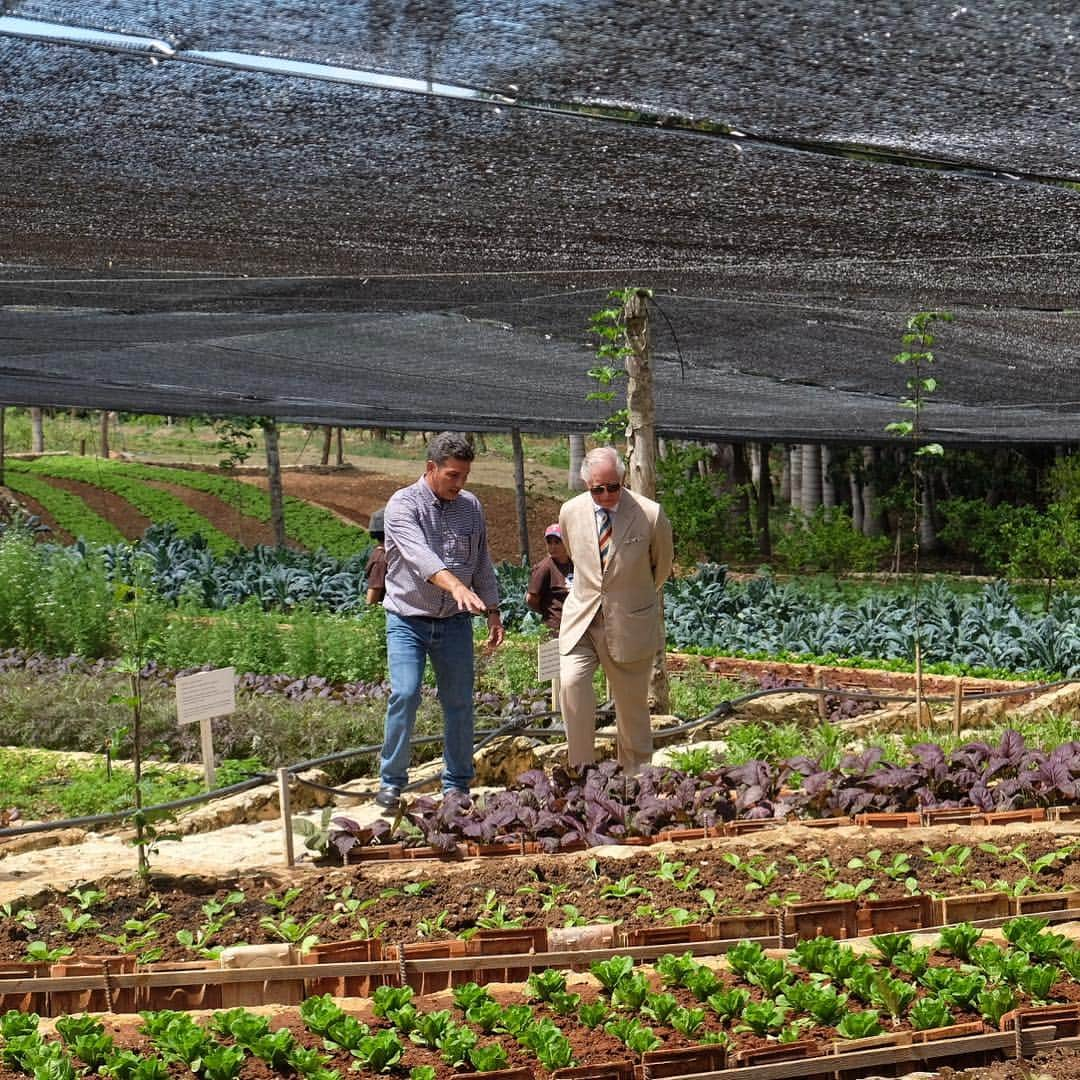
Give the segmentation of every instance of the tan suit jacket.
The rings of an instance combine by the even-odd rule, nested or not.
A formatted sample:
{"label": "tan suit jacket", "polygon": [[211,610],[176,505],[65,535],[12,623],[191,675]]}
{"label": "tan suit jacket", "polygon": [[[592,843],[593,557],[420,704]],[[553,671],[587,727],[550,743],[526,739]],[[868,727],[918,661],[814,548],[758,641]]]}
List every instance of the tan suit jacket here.
{"label": "tan suit jacket", "polygon": [[624,488],[613,521],[612,551],[605,568],[601,571],[594,500],[587,491],[563,504],[559,521],[563,539],[574,565],[573,586],[564,604],[559,637],[560,654],[570,653],[599,612],[603,613],[605,642],[613,660],[620,664],[640,661],[654,654],[665,643],[659,594],[672,569],[673,542],[671,525],[659,504]]}

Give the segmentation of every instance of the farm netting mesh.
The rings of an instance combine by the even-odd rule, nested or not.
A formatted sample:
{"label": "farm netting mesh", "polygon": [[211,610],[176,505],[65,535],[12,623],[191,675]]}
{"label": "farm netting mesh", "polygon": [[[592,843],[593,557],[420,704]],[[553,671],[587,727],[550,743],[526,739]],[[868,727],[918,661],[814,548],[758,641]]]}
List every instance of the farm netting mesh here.
{"label": "farm netting mesh", "polygon": [[[29,0],[7,6],[0,22],[0,304],[0,398],[11,403],[80,405],[168,412],[241,412],[338,423],[566,431],[594,426],[584,325],[611,287],[655,287],[660,428],[672,436],[874,441],[895,416],[904,378],[889,363],[909,311],[945,307],[958,318],[939,335],[939,389],[926,420],[942,442],[1072,441],[1080,351],[1075,298],[1080,152],[1068,126],[1078,16],[1064,3],[1031,13],[1003,3],[912,11],[898,4],[709,4],[452,2],[230,5]],[[409,77],[490,92],[486,100],[402,92],[184,60],[220,49]],[[154,59],[9,36],[17,17],[160,38]]]}

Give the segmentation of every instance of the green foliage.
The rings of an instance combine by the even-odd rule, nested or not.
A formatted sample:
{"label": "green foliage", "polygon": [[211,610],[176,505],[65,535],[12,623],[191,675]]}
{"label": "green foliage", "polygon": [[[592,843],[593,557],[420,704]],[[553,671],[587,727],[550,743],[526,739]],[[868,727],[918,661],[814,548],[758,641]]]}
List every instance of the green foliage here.
{"label": "green foliage", "polygon": [[615,956],[605,960],[595,961],[590,965],[590,972],[600,983],[604,991],[610,996],[621,981],[630,976],[634,968],[634,962],[631,957],[623,956]]}
{"label": "green foliage", "polygon": [[877,1010],[865,1010],[848,1012],[838,1024],[836,1030],[841,1037],[851,1039],[863,1038],[881,1034],[884,1030],[879,1022]]}
{"label": "green foliage", "polygon": [[1016,998],[1011,988],[1007,986],[996,986],[980,994],[978,1000],[978,1008],[984,1019],[996,1030],[999,1026],[1002,1016],[1016,1006]]}
{"label": "green foliage", "polygon": [[742,1016],[750,1000],[750,992],[744,988],[734,987],[710,994],[706,1000],[709,1007],[721,1018],[730,1020]]}
{"label": "green foliage", "polygon": [[110,544],[124,542],[124,537],[117,528],[94,512],[79,496],[51,484],[34,474],[13,469],[8,461],[5,470],[5,482],[12,491],[36,501],[52,519],[60,530],[89,544]]}
{"label": "green foliage", "polygon": [[737,1032],[747,1031],[759,1036],[766,1037],[777,1033],[784,1027],[788,1011],[785,1007],[769,999],[759,1002],[748,1002],[741,1013],[742,1022],[733,1028]]}
{"label": "green foliage", "polygon": [[122,464],[94,458],[76,458],[50,457],[28,462],[8,463],[9,468],[80,481],[119,495],[152,521],[171,522],[182,536],[201,535],[215,555],[225,555],[240,549],[237,542],[214,528],[204,516],[189,508],[181,499],[167,491],[153,487],[125,471]]}
{"label": "green foliage", "polygon": [[952,1016],[948,1003],[940,997],[930,996],[922,998],[913,1004],[907,1016],[915,1030],[924,1030],[948,1026],[952,1023]]}
{"label": "green foliage", "polygon": [[644,293],[651,298],[652,291],[630,287],[609,292],[607,299],[616,302],[618,306],[609,306],[590,315],[587,332],[599,340],[595,348],[598,363],[587,371],[588,376],[595,381],[597,389],[586,395],[586,400],[596,401],[608,411],[594,432],[594,437],[605,443],[613,443],[625,432],[628,416],[626,408],[614,408],[615,392],[612,388],[619,378],[625,377],[625,358],[633,352],[626,340],[626,330],[624,322],[624,306],[635,293]]}
{"label": "green foliage", "polygon": [[508,1058],[505,1050],[499,1043],[483,1046],[477,1045],[470,1049],[468,1055],[470,1065],[478,1072],[486,1072],[504,1069],[508,1066]]}
{"label": "green foliage", "polygon": [[74,655],[94,657],[111,653],[111,635],[112,588],[100,559],[92,553],[75,548],[65,549],[35,545],[31,535],[23,530],[7,529],[0,537],[0,646],[15,646],[59,656]]}
{"label": "green foliage", "polygon": [[556,968],[550,968],[543,971],[530,974],[527,981],[527,988],[530,996],[543,1001],[550,1001],[555,994],[566,992],[566,977],[564,972]]}
{"label": "green foliage", "polygon": [[405,1049],[394,1030],[384,1030],[371,1035],[364,1036],[355,1047],[351,1047],[351,1052],[361,1066],[377,1073],[388,1072],[400,1063]]}
{"label": "green foliage", "polygon": [[718,489],[720,476],[702,476],[696,465],[707,456],[705,448],[671,443],[665,457],[656,459],[657,496],[672,524],[675,541],[675,556],[678,563],[688,565],[703,561],[717,561],[723,558],[741,559],[749,556],[752,550],[752,539],[741,525],[736,512],[741,493]]}
{"label": "green foliage", "polygon": [[379,1017],[387,1016],[391,1011],[399,1009],[410,1003],[415,993],[410,986],[398,987],[382,986],[375,989],[372,999],[374,1016]]}
{"label": "green foliage", "polygon": [[702,1032],[706,1017],[705,1009],[678,1007],[670,1014],[669,1021],[672,1028],[690,1040],[696,1040]]}
{"label": "green foliage", "polygon": [[786,569],[793,571],[809,570],[836,573],[871,571],[877,569],[890,553],[891,543],[887,537],[867,537],[855,528],[850,519],[842,512],[819,507],[810,517],[794,513],[786,529],[774,539],[774,552]]}
{"label": "green foliage", "polygon": [[938,949],[946,951],[958,959],[967,962],[970,958],[972,949],[983,934],[982,930],[975,927],[969,923],[962,923],[954,926],[943,928],[938,939]]}

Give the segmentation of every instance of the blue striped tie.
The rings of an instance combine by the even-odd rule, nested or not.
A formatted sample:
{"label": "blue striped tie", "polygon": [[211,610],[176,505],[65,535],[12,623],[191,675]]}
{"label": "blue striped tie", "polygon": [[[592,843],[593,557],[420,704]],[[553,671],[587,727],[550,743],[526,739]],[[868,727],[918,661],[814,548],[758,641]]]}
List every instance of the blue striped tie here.
{"label": "blue striped tie", "polygon": [[612,534],[612,524],[609,512],[605,509],[601,509],[599,515],[599,535],[598,533],[601,569],[604,569],[610,553]]}

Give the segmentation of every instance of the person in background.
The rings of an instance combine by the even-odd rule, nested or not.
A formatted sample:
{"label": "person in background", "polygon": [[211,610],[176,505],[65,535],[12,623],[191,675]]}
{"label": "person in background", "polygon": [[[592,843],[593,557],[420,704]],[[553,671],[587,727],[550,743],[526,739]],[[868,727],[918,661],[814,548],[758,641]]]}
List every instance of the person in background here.
{"label": "person in background", "polygon": [[474,678],[473,616],[486,615],[489,631],[488,648],[496,648],[504,639],[496,577],[488,549],[485,517],[477,497],[464,490],[475,452],[462,433],[442,432],[429,442],[424,475],[410,486],[396,491],[385,508],[384,523],[387,564],[385,592],[387,659],[391,685],[380,764],[380,788],[374,801],[385,809],[397,811],[408,777],[411,743],[426,662],[430,657],[444,720],[444,751],[443,792],[467,794],[473,776]]}
{"label": "person in background", "polygon": [[599,447],[586,454],[581,471],[587,490],[562,505],[559,523],[563,541],[575,567],[574,584],[564,604],[559,639],[561,695],[561,709],[567,732],[569,764],[579,766],[594,762],[596,697],[592,679],[598,663],[606,673],[616,712],[618,762],[630,776],[651,762],[653,745],[648,693],[654,656],[665,642],[659,596],[674,562],[672,526],[658,503],[623,487],[624,463],[612,447]]}
{"label": "person in background", "polygon": [[381,603],[385,596],[385,581],[387,565],[384,527],[384,510],[380,509],[371,515],[368,528],[370,534],[376,542],[376,546],[371,550],[366,564],[365,575],[367,587],[366,601],[369,606]]}
{"label": "person in background", "polygon": [[540,614],[543,622],[555,635],[559,634],[563,605],[573,581],[573,564],[567,552],[558,523],[553,523],[546,528],[544,536],[548,555],[533,568],[525,598],[525,604]]}

